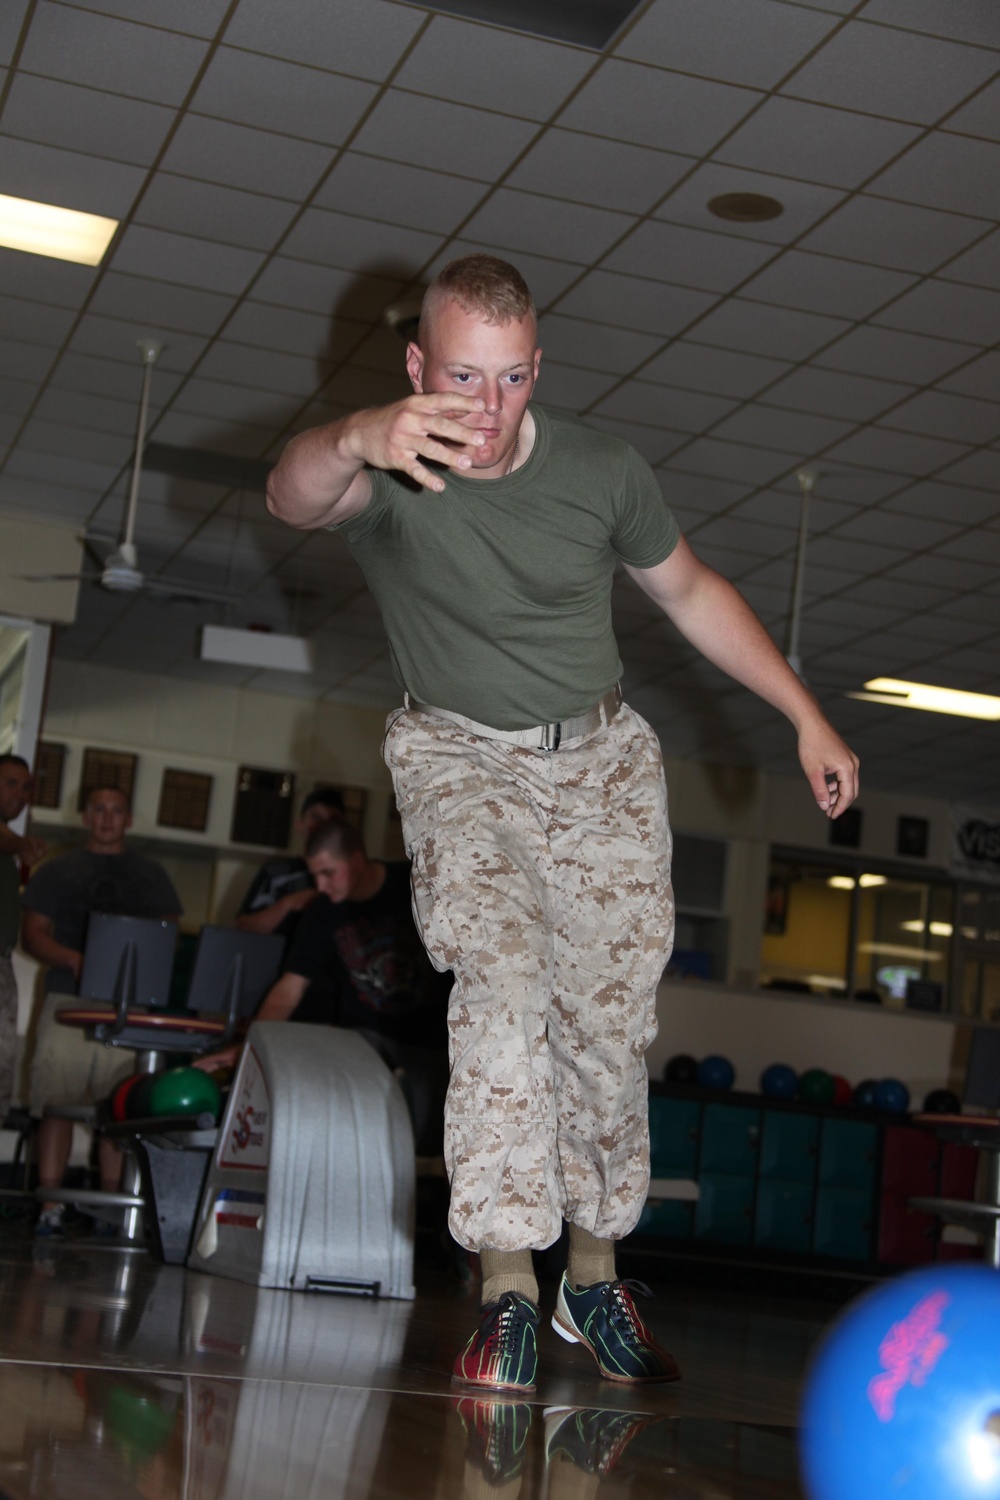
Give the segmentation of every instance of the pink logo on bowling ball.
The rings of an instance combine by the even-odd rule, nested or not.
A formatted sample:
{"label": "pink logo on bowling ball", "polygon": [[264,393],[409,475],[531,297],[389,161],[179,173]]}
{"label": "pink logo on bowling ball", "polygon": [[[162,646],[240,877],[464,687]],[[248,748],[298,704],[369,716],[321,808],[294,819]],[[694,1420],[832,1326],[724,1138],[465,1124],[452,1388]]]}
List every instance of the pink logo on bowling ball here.
{"label": "pink logo on bowling ball", "polygon": [[906,1317],[893,1325],[879,1347],[879,1358],[884,1371],[870,1381],[866,1392],[880,1422],[888,1422],[894,1417],[897,1394],[907,1383],[917,1386],[923,1385],[949,1344],[949,1339],[939,1331],[943,1313],[950,1300],[946,1292],[938,1291],[930,1294],[917,1303]]}

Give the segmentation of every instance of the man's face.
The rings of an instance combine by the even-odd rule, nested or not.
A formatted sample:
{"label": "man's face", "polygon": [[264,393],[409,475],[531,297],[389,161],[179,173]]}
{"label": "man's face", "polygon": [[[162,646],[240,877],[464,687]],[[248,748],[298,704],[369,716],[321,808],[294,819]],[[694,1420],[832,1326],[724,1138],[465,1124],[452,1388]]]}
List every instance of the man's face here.
{"label": "man's face", "polygon": [[438,305],[422,330],[423,346],[411,342],[407,352],[407,371],[417,394],[454,392],[483,399],[486,410],[454,414],[463,426],[482,433],[486,440],[482,446],[469,446],[466,450],[472,459],[472,468],[462,472],[468,477],[494,478],[504,475],[512,464],[517,436],[538,372],[541,350],[536,347],[536,324],[532,317],[495,325],[487,324],[477,315],[466,311],[452,298]]}
{"label": "man's face", "polygon": [[92,795],[83,814],[83,821],[88,833],[88,848],[95,852],[118,853],[123,846],[126,831],[131,824],[131,816],[126,799],[122,793],[112,790],[101,790]]}
{"label": "man's face", "polygon": [[365,856],[359,851],[345,859],[324,850],[306,861],[318,890],[332,902],[337,903],[350,899],[359,884],[365,865]]}
{"label": "man's face", "polygon": [[0,821],[9,822],[17,818],[29,801],[31,790],[31,776],[27,768],[16,763],[7,761],[0,764]]}

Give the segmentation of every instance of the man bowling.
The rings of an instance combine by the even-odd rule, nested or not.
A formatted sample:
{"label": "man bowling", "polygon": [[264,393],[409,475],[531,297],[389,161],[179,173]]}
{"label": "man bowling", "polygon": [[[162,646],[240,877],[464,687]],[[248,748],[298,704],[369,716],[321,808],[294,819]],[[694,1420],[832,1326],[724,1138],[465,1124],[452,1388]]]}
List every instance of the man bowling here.
{"label": "man bowling", "polygon": [[558,1332],[590,1349],[604,1378],[629,1383],[675,1379],[678,1366],[648,1331],[615,1267],[615,1243],[635,1227],[649,1179],[645,1052],[655,1033],[655,992],[673,940],[670,845],[661,755],[655,733],[622,701],[609,598],[618,561],[702,655],[785,714],[797,733],[800,762],[821,811],[836,818],[856,797],[858,764],[735,588],[697,558],[682,536],[648,465],[627,443],[532,401],[541,355],[531,294],[514,266],[477,254],[447,265],[426,293],[417,337],[405,354],[413,395],[386,407],[364,410],[292,439],[270,479],[268,508],[294,528],[336,527],[363,568],[383,617],[405,706],[389,716],[385,745],[412,865],[414,911],[432,962],[456,974],[449,1007],[451,1073],[444,1126],[452,1234],[482,1258],[483,1282],[480,1321],[455,1363],[454,1379],[470,1387],[519,1393],[535,1388],[538,1293],[530,1252],[551,1245],[569,1224],[568,1262],[553,1321]]}

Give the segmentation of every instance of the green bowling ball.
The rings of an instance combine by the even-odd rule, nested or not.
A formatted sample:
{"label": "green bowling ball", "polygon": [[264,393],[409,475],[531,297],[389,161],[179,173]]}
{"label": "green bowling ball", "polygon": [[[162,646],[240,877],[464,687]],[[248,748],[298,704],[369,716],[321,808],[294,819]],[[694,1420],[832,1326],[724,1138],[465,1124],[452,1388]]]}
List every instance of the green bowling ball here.
{"label": "green bowling ball", "polygon": [[836,1083],[834,1077],[824,1069],[814,1068],[802,1073],[799,1083],[799,1094],[801,1099],[816,1104],[830,1104],[836,1095]]}
{"label": "green bowling ball", "polygon": [[208,1113],[217,1121],[221,1112],[221,1095],[218,1085],[212,1076],[194,1067],[182,1066],[169,1069],[155,1076],[149,1095],[150,1114],[156,1117]]}
{"label": "green bowling ball", "polygon": [[164,1447],[171,1435],[177,1419],[177,1403],[168,1401],[163,1405],[149,1394],[116,1383],[108,1392],[105,1409],[106,1422],[118,1449],[130,1465],[138,1465]]}

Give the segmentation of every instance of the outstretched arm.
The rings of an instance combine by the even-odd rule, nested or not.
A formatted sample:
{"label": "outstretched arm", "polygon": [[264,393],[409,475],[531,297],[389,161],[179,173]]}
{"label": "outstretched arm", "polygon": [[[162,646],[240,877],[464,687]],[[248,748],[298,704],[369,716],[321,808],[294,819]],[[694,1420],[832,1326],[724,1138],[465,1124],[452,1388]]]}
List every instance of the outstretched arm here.
{"label": "outstretched arm", "polygon": [[483,399],[451,393],[410,396],[390,406],[363,410],[331,424],[306,431],[291,440],[268,479],[267,507],[279,519],[299,529],[313,529],[343,522],[365,509],[371,493],[365,465],[404,472],[425,488],[441,493],[445,480],[424,466],[427,459],[461,471],[470,467],[472,447],[480,446],[485,439],[461,424],[458,418],[486,408]]}
{"label": "outstretched arm", "polygon": [[626,568],[631,577],[663,610],[685,638],[711,662],[785,714],[797,731],[799,759],[819,807],[831,818],[839,817],[858,794],[858,759],[831,726],[816,701],[786,661],[749,605],[729,582],[697,558],[683,537],[669,558],[651,569]]}

